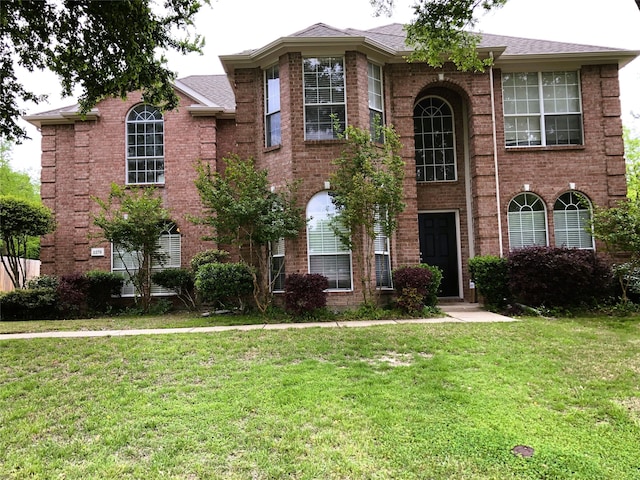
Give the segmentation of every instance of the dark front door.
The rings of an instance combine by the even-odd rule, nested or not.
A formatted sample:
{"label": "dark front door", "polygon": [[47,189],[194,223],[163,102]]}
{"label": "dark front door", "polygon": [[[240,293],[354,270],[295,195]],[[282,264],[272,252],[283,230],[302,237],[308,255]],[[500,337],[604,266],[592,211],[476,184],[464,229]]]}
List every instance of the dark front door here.
{"label": "dark front door", "polygon": [[439,297],[459,296],[459,289],[456,224],[455,213],[424,213],[419,215],[419,234],[421,262],[441,268],[443,275]]}

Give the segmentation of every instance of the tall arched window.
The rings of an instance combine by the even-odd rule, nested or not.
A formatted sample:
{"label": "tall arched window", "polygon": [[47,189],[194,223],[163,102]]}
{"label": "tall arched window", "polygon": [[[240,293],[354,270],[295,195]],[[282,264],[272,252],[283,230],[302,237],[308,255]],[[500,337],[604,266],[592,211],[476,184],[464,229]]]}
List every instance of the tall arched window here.
{"label": "tall arched window", "polygon": [[351,252],[340,240],[332,228],[330,222],[337,212],[328,191],[318,193],[312,197],[307,206],[306,216],[310,219],[307,226],[309,273],[325,275],[329,281],[329,289],[350,290],[352,286],[351,263]]}
{"label": "tall arched window", "polygon": [[127,116],[127,184],[163,184],[165,179],[164,170],[164,123],[162,113],[155,107],[145,104],[141,104],[132,109]]}
{"label": "tall arched window", "polygon": [[536,195],[532,193],[522,193],[513,198],[509,204],[508,211],[508,224],[510,248],[515,249],[530,246],[547,246],[547,234],[546,209],[543,201]]}
{"label": "tall arched window", "polygon": [[585,249],[594,249],[594,241],[589,229],[591,218],[591,204],[588,198],[582,194],[571,191],[563,194],[557,199],[554,205],[554,222],[555,244],[559,247],[563,247]]}
{"label": "tall arched window", "polygon": [[418,182],[450,181],[456,180],[456,159],[454,122],[452,110],[449,104],[439,97],[430,96],[421,100],[414,108],[414,128],[416,175]]}

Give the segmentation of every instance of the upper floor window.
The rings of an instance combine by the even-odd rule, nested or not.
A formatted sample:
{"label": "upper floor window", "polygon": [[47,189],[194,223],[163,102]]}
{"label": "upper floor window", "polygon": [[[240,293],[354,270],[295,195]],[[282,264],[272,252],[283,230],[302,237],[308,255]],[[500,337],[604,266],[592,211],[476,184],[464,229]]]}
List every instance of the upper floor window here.
{"label": "upper floor window", "polygon": [[544,204],[540,197],[532,193],[522,193],[513,198],[509,204],[508,211],[508,224],[510,248],[511,250],[524,247],[533,246],[547,246],[547,234],[546,209]]}
{"label": "upper floor window", "polygon": [[368,63],[368,96],[371,138],[377,142],[383,142],[383,137],[378,127],[384,126],[383,96],[382,77],[382,68],[378,65]]}
{"label": "upper floor window", "polygon": [[507,146],[572,145],[579,145],[583,143],[581,103],[579,76],[577,70],[567,72],[544,72],[504,73],[502,77],[504,110],[505,140]]}
{"label": "upper floor window", "polygon": [[591,205],[587,197],[582,194],[571,191],[563,194],[555,201],[553,214],[554,222],[554,229],[556,246],[561,247],[585,249],[594,249],[594,243],[593,238],[590,232],[591,216]]}
{"label": "upper floor window", "polygon": [[163,184],[165,180],[164,169],[164,126],[163,115],[157,108],[150,105],[143,104],[137,106],[130,111],[127,117],[127,142],[127,184]]}
{"label": "upper floor window", "polygon": [[280,101],[280,90],[279,67],[276,65],[265,71],[265,124],[266,146],[269,147],[281,144],[281,124]]}
{"label": "upper floor window", "polygon": [[305,140],[314,140],[336,139],[338,135],[334,128],[334,117],[339,124],[340,131],[344,131],[346,124],[346,107],[344,65],[343,57],[315,57],[303,59],[303,70],[305,117]]}
{"label": "upper floor window", "polygon": [[421,100],[414,108],[414,128],[416,176],[418,182],[450,181],[456,179],[456,159],[454,121],[451,107],[447,102],[438,97],[430,96]]}
{"label": "upper floor window", "polygon": [[351,263],[351,251],[343,243],[332,228],[331,221],[337,212],[329,192],[323,190],[312,197],[307,206],[307,217],[309,221],[307,227],[309,273],[325,275],[329,281],[329,289],[351,290],[352,286]]}

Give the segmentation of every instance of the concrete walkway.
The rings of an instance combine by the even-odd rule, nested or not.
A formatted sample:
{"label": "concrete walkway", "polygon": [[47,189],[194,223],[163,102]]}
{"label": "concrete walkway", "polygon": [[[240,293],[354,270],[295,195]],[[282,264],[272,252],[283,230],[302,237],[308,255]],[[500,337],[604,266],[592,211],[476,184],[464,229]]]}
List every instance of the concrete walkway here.
{"label": "concrete walkway", "polygon": [[64,338],[97,337],[190,333],[210,333],[234,330],[244,331],[257,330],[278,330],[296,328],[307,328],[311,327],[328,328],[344,327],[349,328],[383,325],[403,324],[444,323],[467,323],[508,322],[517,321],[512,318],[485,311],[478,304],[458,303],[451,303],[438,305],[446,316],[434,318],[414,319],[382,320],[335,322],[323,322],[245,325],[231,326],[198,327],[182,328],[110,330],[98,331],[63,331],[30,333],[0,334],[0,340],[39,338]]}

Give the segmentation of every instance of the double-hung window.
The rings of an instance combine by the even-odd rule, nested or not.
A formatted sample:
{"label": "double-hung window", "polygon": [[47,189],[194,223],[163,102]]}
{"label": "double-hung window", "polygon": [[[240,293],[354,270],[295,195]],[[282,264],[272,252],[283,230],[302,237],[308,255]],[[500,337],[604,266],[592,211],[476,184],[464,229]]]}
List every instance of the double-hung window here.
{"label": "double-hung window", "polygon": [[542,72],[504,73],[502,77],[505,139],[506,146],[536,146],[581,145],[583,141],[580,83],[578,71],[561,71],[559,72]]}
{"label": "double-hung window", "polygon": [[374,227],[374,231],[376,234],[374,241],[375,259],[376,287],[381,288],[392,288],[391,271],[389,240],[383,231],[380,224],[376,224]]}
{"label": "double-hung window", "polygon": [[276,65],[265,70],[265,139],[267,148],[281,144],[281,128],[280,95],[280,88],[279,67]]}
{"label": "double-hung window", "polygon": [[343,244],[332,227],[332,220],[336,214],[336,208],[328,191],[318,193],[312,197],[307,206],[307,216],[309,220],[307,227],[309,273],[325,275],[329,281],[329,290],[350,290],[352,286],[351,261],[351,250]]}
{"label": "double-hung window", "polygon": [[[138,251],[127,251],[122,249],[117,245],[112,245],[112,273],[118,273],[126,279],[121,292],[122,297],[131,297],[135,295],[135,289],[133,284],[128,280],[129,276],[135,274],[143,262],[142,252]],[[160,248],[159,252],[162,260],[152,260],[151,273],[169,268],[180,268],[181,264],[181,236],[175,227],[160,235],[158,241]],[[175,293],[171,291],[152,283],[151,291],[152,295],[171,295]]]}
{"label": "double-hung window", "polygon": [[[344,62],[343,57],[315,57],[303,59],[303,65],[305,132],[305,140],[322,140],[338,138],[338,134],[345,130],[346,122],[346,108]],[[336,121],[339,126],[337,132],[334,126]]]}
{"label": "double-hung window", "polygon": [[270,288],[272,292],[281,292],[285,290],[285,279],[286,275],[285,268],[285,238],[281,238],[277,241],[270,243],[270,263],[269,276]]}
{"label": "double-hung window", "polygon": [[382,67],[368,62],[368,95],[370,127],[371,139],[380,143],[384,141],[383,136],[380,129],[384,124],[383,97],[382,78]]}
{"label": "double-hung window", "polygon": [[157,108],[150,105],[142,104],[132,109],[127,116],[126,127],[126,151],[127,155],[126,172],[127,184],[164,184],[165,180],[164,149],[164,122],[162,113]]}

